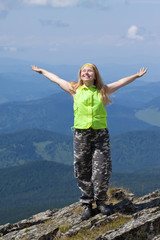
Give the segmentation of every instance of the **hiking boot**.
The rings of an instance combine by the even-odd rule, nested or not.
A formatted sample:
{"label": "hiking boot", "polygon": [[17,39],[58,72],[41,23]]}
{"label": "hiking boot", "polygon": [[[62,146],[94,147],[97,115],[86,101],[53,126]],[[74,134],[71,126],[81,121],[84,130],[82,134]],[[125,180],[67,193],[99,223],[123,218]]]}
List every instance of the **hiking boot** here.
{"label": "hiking boot", "polygon": [[83,214],[81,217],[81,220],[87,220],[93,216],[92,204],[84,204],[82,205],[83,207],[83,211],[84,209]]}
{"label": "hiking boot", "polygon": [[105,204],[103,201],[96,201],[98,211],[104,215],[110,216],[109,215],[113,214],[113,207],[110,206]]}

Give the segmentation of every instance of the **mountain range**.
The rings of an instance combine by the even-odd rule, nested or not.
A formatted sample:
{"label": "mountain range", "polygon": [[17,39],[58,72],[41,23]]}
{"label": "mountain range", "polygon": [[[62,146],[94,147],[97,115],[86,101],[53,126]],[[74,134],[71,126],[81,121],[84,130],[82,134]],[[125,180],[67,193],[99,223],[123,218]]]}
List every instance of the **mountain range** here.
{"label": "mountain range", "polygon": [[[0,168],[12,167],[21,165],[36,161],[51,161],[63,164],[73,165],[73,137],[60,134],[44,130],[36,129],[28,129],[12,133],[0,134]],[[121,173],[128,173],[137,171],[142,170],[147,167],[153,167],[160,166],[159,160],[160,154],[159,156],[160,145],[159,147],[160,139],[160,130],[158,131],[135,131],[126,133],[111,137],[111,151],[113,166],[113,171]]]}
{"label": "mountain range", "polygon": [[[42,99],[22,102],[16,102],[0,104],[0,132],[11,132],[19,130],[31,128],[35,128],[44,129],[59,133],[68,135],[72,135],[71,127],[73,126],[73,101],[71,96],[67,93],[63,92],[64,93],[58,93]],[[116,135],[124,132],[140,130],[149,130],[158,129],[158,127],[140,120],[136,116],[136,112],[141,110],[138,107],[138,109],[131,107],[121,105],[114,103],[107,107],[108,118],[108,125],[111,135]],[[157,106],[159,106],[159,102],[156,102]]]}
{"label": "mountain range", "polygon": [[[0,181],[0,223],[14,222],[20,219],[28,217],[37,212],[50,208],[62,207],[73,202],[78,200],[80,194],[76,184],[76,180],[73,175],[73,132],[71,128],[73,125],[73,100],[70,95],[62,91],[59,87],[45,79],[41,76],[31,71],[31,65],[27,62],[16,61],[9,59],[0,59],[1,68],[0,71]],[[160,93],[159,95],[160,82],[155,79],[156,82],[145,82],[142,80],[138,80],[116,92],[112,97],[113,103],[106,108],[108,114],[107,119],[111,140],[111,150],[113,165],[113,173],[111,179],[111,186],[123,186],[132,191],[138,196],[160,188],[159,184],[160,168],[159,160],[160,140],[160,122],[159,118],[160,110]],[[69,81],[77,78],[77,66],[71,66],[67,65],[59,66],[47,66],[43,65],[42,67],[60,76]],[[103,78],[110,82],[117,80],[120,72],[124,76],[124,68],[119,64],[112,80],[113,66],[100,66],[103,73]],[[134,70],[136,66],[130,66],[128,70]]]}

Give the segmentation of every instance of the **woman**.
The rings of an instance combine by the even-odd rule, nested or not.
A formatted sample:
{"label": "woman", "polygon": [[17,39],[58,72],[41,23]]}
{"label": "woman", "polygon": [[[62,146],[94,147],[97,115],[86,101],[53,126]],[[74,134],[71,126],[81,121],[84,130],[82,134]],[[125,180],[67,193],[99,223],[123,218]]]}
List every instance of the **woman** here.
{"label": "woman", "polygon": [[79,79],[78,83],[74,82],[69,82],[62,79],[54,74],[42,69],[32,66],[32,70],[44,75],[46,77],[53,82],[57,83],[61,88],[72,95],[74,99],[74,168],[75,176],[78,181],[78,185],[82,194],[80,201],[84,209],[82,220],[86,220],[93,216],[92,202],[96,201],[97,208],[99,212],[105,215],[109,215],[112,213],[112,209],[105,204],[107,197],[106,192],[107,192],[109,180],[112,169],[110,151],[110,141],[106,118],[107,115],[105,107],[110,101],[109,96],[120,88],[132,82],[136,79],[143,76],[147,71],[147,69],[141,69],[138,73],[128,77],[123,78],[115,82],[105,85],[103,83],[98,70],[94,64],[88,63],[81,67],[79,74]]}

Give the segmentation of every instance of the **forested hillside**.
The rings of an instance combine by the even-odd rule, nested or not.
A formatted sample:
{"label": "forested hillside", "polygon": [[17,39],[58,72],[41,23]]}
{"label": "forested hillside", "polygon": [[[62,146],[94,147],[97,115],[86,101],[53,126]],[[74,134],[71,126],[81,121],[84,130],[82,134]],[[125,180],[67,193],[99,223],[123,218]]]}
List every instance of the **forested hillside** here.
{"label": "forested hillside", "polygon": [[[42,160],[53,161],[70,165],[73,165],[73,138],[70,136],[63,135],[53,132],[44,130],[36,129],[28,129],[20,131],[14,133],[0,134],[0,168],[22,165],[29,162],[37,161]],[[122,134],[111,138],[111,151],[113,166],[113,171],[120,172],[132,172],[143,169],[145,167],[160,166],[159,158],[160,144],[160,131],[135,131]]]}
{"label": "forested hillside", "polygon": [[0,202],[0,224],[8,222],[16,221],[19,219],[24,218],[24,216],[28,217],[38,212],[51,208],[56,208],[64,206],[78,200],[79,191],[76,185],[76,181],[73,174],[73,167],[53,162],[43,161],[39,161],[37,162],[29,163],[26,165],[15,167],[10,168],[0,169],[0,195],[1,193]]}
{"label": "forested hillside", "polygon": [[45,130],[32,129],[28,129],[12,133],[4,134],[0,134],[0,168],[8,167],[12,166],[21,165],[30,162],[41,160],[45,160],[59,162],[66,164],[72,165],[73,161],[73,151],[72,146],[73,144],[72,137],[55,133]]}
{"label": "forested hillside", "polygon": [[131,172],[138,171],[146,167],[151,167],[160,166],[160,131],[133,131],[135,132],[130,132],[122,134],[118,136],[111,138],[111,151],[113,163],[113,170],[117,172]]}
{"label": "forested hillside", "polygon": [[[21,219],[27,218],[32,215],[45,210],[57,208],[65,206],[78,200],[80,195],[76,180],[73,174],[73,166],[69,166],[53,162],[43,161],[37,161],[26,165],[10,168],[0,169],[0,195],[1,193],[0,202],[0,224],[4,224],[8,222],[15,222]],[[123,187],[133,192],[137,197],[160,188],[160,167],[146,169],[142,172],[128,173],[113,173],[111,177],[110,184],[111,187]]]}

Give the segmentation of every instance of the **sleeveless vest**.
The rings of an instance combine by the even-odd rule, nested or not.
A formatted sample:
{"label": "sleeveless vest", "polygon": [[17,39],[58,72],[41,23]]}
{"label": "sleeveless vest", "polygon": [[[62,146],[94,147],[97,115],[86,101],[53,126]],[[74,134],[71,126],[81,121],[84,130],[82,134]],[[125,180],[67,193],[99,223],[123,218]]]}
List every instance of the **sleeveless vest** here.
{"label": "sleeveless vest", "polygon": [[106,119],[107,113],[101,98],[99,90],[93,85],[89,87],[89,88],[84,85],[83,85],[77,89],[76,94],[74,98],[74,128],[79,129],[87,129],[91,127],[91,128],[96,129],[102,129],[107,128],[107,121]]}

